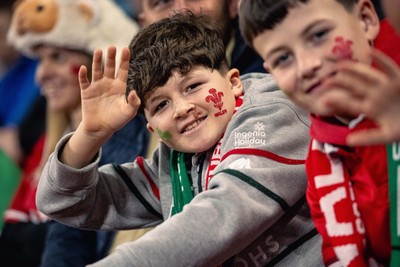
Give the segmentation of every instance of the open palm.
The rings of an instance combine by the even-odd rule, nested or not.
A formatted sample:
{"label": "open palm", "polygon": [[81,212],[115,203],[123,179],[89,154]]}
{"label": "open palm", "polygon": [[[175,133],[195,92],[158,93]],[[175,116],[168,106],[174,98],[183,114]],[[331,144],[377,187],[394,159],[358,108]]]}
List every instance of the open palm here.
{"label": "open palm", "polygon": [[91,82],[87,76],[87,68],[83,66],[80,70],[79,75],[79,81],[81,90],[82,108],[82,120],[81,125],[87,133],[94,135],[100,135],[109,136],[117,130],[124,126],[128,122],[135,117],[141,101],[133,90],[126,100],[125,96],[126,84],[128,74],[129,58],[130,56],[128,48],[121,49],[121,62],[116,75],[116,47],[110,46],[107,51],[107,55],[105,61],[104,72],[102,66],[102,59],[103,55],[101,50],[96,50],[93,55],[92,74]]}

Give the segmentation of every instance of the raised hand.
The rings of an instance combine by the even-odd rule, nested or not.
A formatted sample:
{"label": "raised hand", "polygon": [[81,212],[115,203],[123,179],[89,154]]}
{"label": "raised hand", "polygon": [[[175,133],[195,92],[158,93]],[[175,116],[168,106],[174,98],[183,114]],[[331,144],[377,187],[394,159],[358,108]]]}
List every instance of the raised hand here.
{"label": "raised hand", "polygon": [[96,50],[93,55],[92,72],[91,82],[87,76],[87,68],[83,65],[79,72],[79,81],[81,90],[82,108],[82,122],[80,126],[89,134],[109,136],[129,122],[136,114],[141,102],[133,90],[126,100],[125,94],[129,62],[129,48],[123,48],[121,52],[121,60],[118,72],[116,66],[116,47],[110,46],[107,51],[107,58],[106,56],[104,72],[102,66],[102,59],[103,55],[101,50]]}
{"label": "raised hand", "polygon": [[378,126],[377,129],[355,132],[348,136],[347,141],[350,146],[369,145],[381,143],[389,143],[395,141],[400,141],[400,70],[399,66],[383,53],[375,49],[372,53],[372,57],[378,69],[365,64],[354,62],[341,62],[338,67],[338,74],[326,81],[325,86],[331,89],[325,94],[323,103],[334,114],[349,114],[356,115],[363,114],[375,121]]}
{"label": "raised hand", "polygon": [[65,146],[60,156],[61,162],[75,168],[80,168],[90,163],[103,144],[111,137],[114,132],[122,127],[135,116],[140,105],[140,100],[137,96],[135,91],[131,91],[127,99],[125,97],[126,86],[130,56],[128,48],[124,48],[121,52],[121,62],[118,71],[116,71],[116,48],[112,46],[107,49],[104,72],[102,68],[102,50],[96,50],[93,55],[92,74],[91,82],[87,76],[87,68],[83,65],[79,72],[79,82],[81,90],[82,108],[82,120],[78,127]]}

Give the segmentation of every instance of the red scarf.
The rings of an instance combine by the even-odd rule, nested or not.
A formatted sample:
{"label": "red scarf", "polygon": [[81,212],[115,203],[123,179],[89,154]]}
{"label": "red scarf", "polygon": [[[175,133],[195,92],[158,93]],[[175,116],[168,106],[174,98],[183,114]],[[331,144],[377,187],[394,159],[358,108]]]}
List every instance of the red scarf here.
{"label": "red scarf", "polygon": [[325,230],[336,256],[344,266],[368,266],[363,257],[365,249],[365,230],[364,223],[360,215],[349,176],[345,169],[341,160],[343,150],[329,144],[320,142],[313,140],[310,153],[320,154],[314,157],[312,163],[314,167],[318,165],[321,174],[310,178],[315,186],[315,192],[319,199],[319,203],[321,211],[325,219]]}

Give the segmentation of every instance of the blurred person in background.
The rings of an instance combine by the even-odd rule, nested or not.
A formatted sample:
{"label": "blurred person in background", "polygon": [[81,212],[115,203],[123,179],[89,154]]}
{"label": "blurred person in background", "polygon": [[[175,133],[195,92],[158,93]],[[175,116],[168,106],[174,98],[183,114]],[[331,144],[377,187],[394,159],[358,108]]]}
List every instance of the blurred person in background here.
{"label": "blurred person in background", "polygon": [[145,27],[163,18],[169,17],[177,12],[185,10],[190,10],[196,14],[203,14],[208,16],[220,26],[220,30],[223,34],[227,57],[230,67],[239,69],[241,75],[251,72],[266,72],[262,65],[263,62],[256,52],[245,43],[238,26],[238,4],[239,0],[174,0],[164,1],[142,0],[131,0],[137,13],[139,23],[141,27]]}
{"label": "blurred person in background", "polygon": [[11,21],[12,9],[15,0],[2,0],[0,3],[0,149],[18,165],[22,165],[25,152],[30,152],[22,150],[19,139],[18,129],[24,117],[33,103],[39,98],[39,89],[34,81],[34,77],[37,61],[26,57],[20,53],[8,44],[6,36]]}
{"label": "blurred person in background", "polygon": [[[36,80],[47,102],[46,129],[38,140],[28,160],[29,164],[23,171],[21,183],[10,207],[5,214],[6,222],[3,233],[0,237],[0,261],[8,266],[83,266],[102,258],[106,255],[114,233],[108,232],[87,231],[74,228],[52,221],[38,211],[35,202],[37,183],[44,164],[60,138],[65,134],[76,129],[81,119],[80,91],[77,74],[80,66],[90,64],[92,50],[110,45],[126,46],[138,29],[137,25],[129,18],[111,0],[83,1],[73,1],[51,0],[46,2],[33,0],[18,1],[8,35],[9,41],[24,54],[40,60],[36,71]],[[149,137],[144,118],[140,116],[122,128],[104,145],[100,164],[125,162],[145,154]]]}

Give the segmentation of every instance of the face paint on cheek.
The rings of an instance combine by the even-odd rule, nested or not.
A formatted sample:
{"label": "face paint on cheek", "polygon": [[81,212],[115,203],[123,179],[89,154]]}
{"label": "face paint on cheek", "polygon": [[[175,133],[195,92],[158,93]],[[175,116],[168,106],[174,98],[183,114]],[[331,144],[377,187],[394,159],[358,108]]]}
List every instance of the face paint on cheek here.
{"label": "face paint on cheek", "polygon": [[222,96],[224,96],[223,92],[218,91],[214,88],[212,88],[208,90],[210,91],[208,92],[210,93],[205,99],[208,104],[210,101],[214,103],[214,107],[218,109],[218,112],[213,114],[216,117],[223,115],[227,113],[227,110],[222,108],[224,104],[222,100]]}
{"label": "face paint on cheek", "polygon": [[168,131],[163,132],[163,131],[158,128],[156,129],[158,136],[159,134],[159,136],[163,141],[167,141],[171,140],[172,136],[170,132]]}
{"label": "face paint on cheek", "polygon": [[342,37],[336,37],[334,46],[332,50],[333,55],[335,55],[336,56],[338,60],[346,60],[344,59],[352,60],[353,58],[353,52],[351,48],[351,45],[354,43],[350,40],[344,40],[344,38]]}
{"label": "face paint on cheek", "polygon": [[72,74],[75,75],[77,75],[79,73],[80,67],[79,65],[73,64],[70,69]]}

